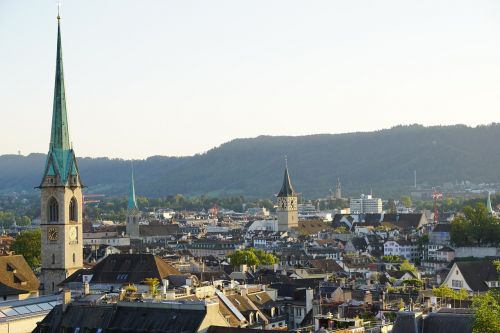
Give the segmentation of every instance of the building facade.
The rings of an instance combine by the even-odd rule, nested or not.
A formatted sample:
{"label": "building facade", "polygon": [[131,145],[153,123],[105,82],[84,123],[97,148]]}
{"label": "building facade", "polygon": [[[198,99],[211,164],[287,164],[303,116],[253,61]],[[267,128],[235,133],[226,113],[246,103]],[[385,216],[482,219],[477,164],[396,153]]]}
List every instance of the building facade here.
{"label": "building facade", "polygon": [[409,260],[413,261],[420,258],[420,252],[417,244],[410,241],[404,240],[389,240],[384,243],[384,255],[390,255],[399,256]]}
{"label": "building facade", "polygon": [[382,213],[382,200],[379,198],[373,198],[372,195],[366,195],[362,194],[360,198],[352,199],[350,201],[350,214],[369,214],[373,213],[378,214]]}

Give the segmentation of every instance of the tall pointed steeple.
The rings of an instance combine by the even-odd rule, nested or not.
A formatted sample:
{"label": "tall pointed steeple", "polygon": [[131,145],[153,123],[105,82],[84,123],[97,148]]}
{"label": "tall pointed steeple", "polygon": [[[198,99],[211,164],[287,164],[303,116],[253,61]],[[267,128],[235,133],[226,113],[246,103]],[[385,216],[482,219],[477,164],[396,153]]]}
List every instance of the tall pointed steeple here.
{"label": "tall pointed steeple", "polygon": [[69,180],[73,180],[73,184],[76,180],[80,181],[76,158],[70,142],[67,115],[64,78],[62,52],[61,31],[59,12],[57,18],[58,26],[56,64],[54,93],[50,143],[42,183],[46,180],[48,176],[57,178],[56,180],[59,185],[67,185]]}
{"label": "tall pointed steeple", "polygon": [[296,192],[295,192],[291,183],[287,166],[286,164],[285,169],[283,183],[281,188],[280,191],[277,196],[279,197],[283,197],[296,196]]}
{"label": "tall pointed steeple", "polygon": [[138,210],[138,208],[136,200],[135,192],[134,175],[133,168],[132,166],[131,180],[129,189],[128,206],[128,211]]}
{"label": "tall pointed steeple", "polygon": [[494,212],[492,208],[490,193],[488,190],[487,203],[486,207],[489,214],[493,214]]}
{"label": "tall pointed steeple", "polygon": [[50,150],[58,150],[56,149],[67,150],[71,149],[70,144],[68,125],[66,105],[65,90],[63,66],[61,36],[60,16],[57,16],[58,24],[57,51],[56,60],[56,66],[55,81],[53,105],[52,123],[50,145]]}

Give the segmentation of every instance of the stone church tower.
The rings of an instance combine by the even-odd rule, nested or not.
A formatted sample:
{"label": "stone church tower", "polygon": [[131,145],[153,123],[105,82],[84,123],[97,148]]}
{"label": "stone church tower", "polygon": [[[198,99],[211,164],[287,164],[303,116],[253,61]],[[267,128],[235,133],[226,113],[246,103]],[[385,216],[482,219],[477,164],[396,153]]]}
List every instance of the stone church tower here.
{"label": "stone church tower", "polygon": [[55,86],[53,106],[51,135],[49,149],[41,183],[39,187],[41,191],[41,210],[42,256],[41,279],[44,294],[50,294],[58,291],[58,284],[83,266],[82,211],[82,185],[74,152],[70,143],[68,127],[63,69],[60,23],[60,17],[58,16],[58,29]]}
{"label": "stone church tower", "polygon": [[140,237],[139,222],[141,217],[140,212],[138,208],[135,193],[135,188],[133,171],[132,171],[130,187],[128,201],[127,211],[126,232],[131,239],[139,239]]}
{"label": "stone church tower", "polygon": [[287,166],[285,170],[283,182],[280,192],[277,194],[278,202],[277,201],[278,206],[277,210],[278,220],[278,231],[287,231],[293,228],[298,227],[298,220],[297,195],[292,186],[289,175]]}

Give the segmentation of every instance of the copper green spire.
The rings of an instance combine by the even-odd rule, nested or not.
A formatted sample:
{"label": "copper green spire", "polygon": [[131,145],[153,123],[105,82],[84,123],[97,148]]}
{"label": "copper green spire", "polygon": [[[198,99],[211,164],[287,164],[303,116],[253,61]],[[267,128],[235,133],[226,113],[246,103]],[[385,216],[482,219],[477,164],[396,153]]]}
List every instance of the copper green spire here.
{"label": "copper green spire", "polygon": [[58,12],[58,29],[57,44],[56,67],[53,107],[50,143],[42,183],[47,176],[55,176],[58,184],[67,185],[70,176],[78,176],[79,180],[79,174],[75,155],[70,143],[68,127],[66,104],[64,79],[60,22],[59,10]]}
{"label": "copper green spire", "polygon": [[70,150],[70,143],[68,126],[66,105],[65,92],[64,78],[62,54],[60,19],[59,13],[57,17],[58,23],[57,52],[56,63],[55,84],[53,106],[52,123],[50,145],[51,150],[55,149]]}
{"label": "copper green spire", "polygon": [[491,202],[490,191],[488,191],[487,201],[487,205],[486,207],[489,214],[493,214],[493,211]]}
{"label": "copper green spire", "polygon": [[136,200],[135,191],[134,179],[133,166],[132,168],[131,179],[129,191],[128,204],[128,211],[136,210],[138,209]]}

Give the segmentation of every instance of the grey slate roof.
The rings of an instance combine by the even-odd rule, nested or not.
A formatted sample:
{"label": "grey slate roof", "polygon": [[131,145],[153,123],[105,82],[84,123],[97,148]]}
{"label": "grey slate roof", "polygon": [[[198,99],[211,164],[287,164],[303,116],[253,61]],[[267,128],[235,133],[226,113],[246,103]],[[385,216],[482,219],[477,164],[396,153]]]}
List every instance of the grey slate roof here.
{"label": "grey slate roof", "polygon": [[281,188],[280,191],[277,196],[279,197],[283,197],[296,196],[296,193],[293,188],[291,183],[288,171],[288,168],[285,168],[283,183]]}
{"label": "grey slate roof", "polygon": [[416,314],[412,312],[398,312],[396,320],[393,327],[392,333],[421,333],[422,321],[422,316],[416,316]]}
{"label": "grey slate roof", "polygon": [[499,279],[500,275],[497,271],[495,265],[490,261],[466,261],[460,262],[460,261],[455,263],[466,281],[468,286],[474,291],[486,291],[489,289],[485,282],[488,281],[495,281]]}
{"label": "grey slate roof", "polygon": [[433,228],[432,232],[451,232],[451,224],[449,223],[439,223]]}
{"label": "grey slate roof", "polygon": [[105,332],[110,333],[126,332],[131,333],[147,332],[164,333],[184,332],[186,333],[197,332],[198,328],[205,317],[206,311],[202,310],[189,310],[135,306],[120,306],[115,304],[111,305],[91,306],[79,304],[70,304],[63,314],[61,305],[54,308],[35,329],[32,333],[39,332],[43,326],[45,333],[54,333],[63,331],[74,332],[76,328],[80,328],[80,332],[94,332],[100,328]]}
{"label": "grey slate roof", "polygon": [[444,333],[448,332],[453,333],[468,333],[472,332],[472,326],[471,315],[458,314],[444,313],[446,314],[438,313],[432,313],[424,319],[423,329],[422,333]]}
{"label": "grey slate roof", "polygon": [[91,269],[82,269],[77,271],[61,283],[61,285],[71,282],[82,282],[82,275],[93,275],[92,279],[90,283],[104,283],[113,284],[140,283],[147,278],[156,278],[160,280],[171,275],[182,275],[179,271],[169,264],[164,261],[160,258],[151,254],[111,254],[105,258]]}
{"label": "grey slate roof", "polygon": [[424,318],[420,315],[416,314],[413,312],[398,312],[396,321],[393,328],[392,333],[472,333],[472,314],[441,313],[432,313]]}

